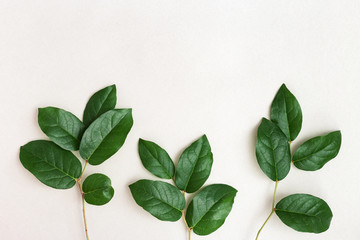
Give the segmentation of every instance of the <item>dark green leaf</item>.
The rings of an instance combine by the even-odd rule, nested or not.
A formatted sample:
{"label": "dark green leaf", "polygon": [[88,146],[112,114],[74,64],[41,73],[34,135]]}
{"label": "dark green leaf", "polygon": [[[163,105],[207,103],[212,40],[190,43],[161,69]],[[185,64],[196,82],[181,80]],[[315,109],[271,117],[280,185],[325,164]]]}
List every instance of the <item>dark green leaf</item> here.
{"label": "dark green leaf", "polygon": [[85,108],[83,115],[83,120],[85,125],[88,126],[96,119],[102,114],[106,112],[115,108],[117,98],[116,93],[116,87],[115,85],[111,85],[100,90],[93,95],[89,100]]}
{"label": "dark green leaf", "polygon": [[179,189],[187,192],[192,193],[200,189],[208,178],[210,174],[213,161],[213,155],[211,151],[210,145],[205,134],[202,137],[193,143],[187,148],[184,151],[180,157],[176,170],[175,179],[176,184]]}
{"label": "dark green leaf", "polygon": [[62,149],[53,142],[42,140],[37,140],[28,143],[20,148],[20,160],[24,167],[43,183],[51,187],[58,189],[67,189],[73,187],[76,182],[76,179],[80,177],[82,169],[80,161],[69,151]]}
{"label": "dark green leaf", "polygon": [[285,178],[290,170],[291,158],[289,144],[286,137],[280,129],[272,122],[264,118],[258,128],[257,136],[256,149],[256,155],[258,163],[263,172],[271,179],[274,181],[278,180],[279,181]]}
{"label": "dark green leaf", "polygon": [[174,164],[167,152],[162,148],[155,143],[150,141],[142,140],[144,139],[139,139],[138,149],[141,160],[145,168],[156,176],[165,179],[171,179],[174,174],[174,168],[175,170]]}
{"label": "dark green leaf", "polygon": [[84,195],[85,201],[90,204],[97,205],[103,205],[109,202],[112,198],[114,194],[114,190],[111,185],[111,180],[107,176],[102,174],[97,173],[91,175],[87,177],[83,183],[82,188]]}
{"label": "dark green leaf", "polygon": [[206,187],[201,190],[193,199],[189,205],[186,214],[186,221],[189,227],[192,228],[195,233],[199,235],[207,235],[215,231],[222,226],[231,210],[237,190],[228,185],[222,184],[214,184]]}
{"label": "dark green leaf", "polygon": [[289,141],[293,141],[298,135],[301,129],[302,123],[302,113],[301,108],[297,100],[294,95],[290,92],[284,84],[283,84],[278,91],[272,103],[271,108],[271,121],[277,124],[284,133]]}
{"label": "dark green leaf", "polygon": [[137,204],[154,216],[160,220],[167,221],[176,221],[182,217],[182,211],[185,207],[185,198],[177,188],[170,184],[160,181],[143,180],[139,180],[129,186],[133,197]]}
{"label": "dark green leaf", "polygon": [[325,231],[329,228],[332,217],[333,216],[331,210],[325,201],[317,197],[311,195],[305,194],[296,194],[285,197],[276,205],[276,213],[283,223],[292,228],[296,230],[301,232],[320,233]]}
{"label": "dark green leaf", "polygon": [[310,139],[305,142],[298,148],[293,157],[293,161],[295,166],[300,169],[308,171],[314,171],[322,168],[327,162],[336,157],[340,149],[341,141],[341,131],[334,131],[324,136],[320,136]]}
{"label": "dark green leaf", "polygon": [[38,122],[40,127],[45,134],[54,142],[61,147],[67,150],[78,150],[81,138],[85,128],[84,124],[73,114],[62,109],[57,108],[53,107],[47,107],[45,108],[39,108],[38,113]]}
{"label": "dark green leaf", "polygon": [[114,109],[116,110],[111,110],[103,114],[92,123],[86,130],[83,135],[80,145],[80,154],[83,159],[87,159],[91,165],[96,165],[100,164],[109,158],[119,150],[123,144],[133,124],[132,113],[131,109]]}

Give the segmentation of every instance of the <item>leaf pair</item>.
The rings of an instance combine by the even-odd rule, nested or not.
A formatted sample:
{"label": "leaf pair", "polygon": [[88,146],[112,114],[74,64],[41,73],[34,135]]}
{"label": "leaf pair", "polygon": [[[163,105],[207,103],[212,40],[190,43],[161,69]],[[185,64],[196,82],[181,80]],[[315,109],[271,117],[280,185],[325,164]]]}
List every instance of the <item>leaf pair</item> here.
{"label": "leaf pair", "polygon": [[[314,171],[323,167],[327,162],[336,157],[339,151],[341,143],[341,135],[340,131],[335,131],[323,136],[314,137],[306,141],[296,150],[295,154],[291,157],[290,145],[297,137],[301,129],[303,116],[300,105],[294,95],[283,84],[277,93],[271,105],[271,120],[263,118],[258,128],[256,147],[256,155],[258,163],[263,172],[273,181],[280,181],[286,177],[290,170],[291,162],[299,169],[309,171]],[[316,197],[305,194],[295,194],[282,199],[276,206],[276,213],[283,222],[287,225],[298,231],[319,233],[328,229],[332,216],[329,206],[322,200]]]}
{"label": "leaf pair", "polygon": [[[200,189],[208,178],[210,174],[213,161],[213,155],[207,138],[205,135],[191,144],[181,155],[179,160],[175,177],[175,183],[179,189],[189,193],[192,193]],[[156,176],[165,179],[170,179],[174,177],[175,171],[174,163],[173,162],[166,151],[156,144],[152,142],[141,139],[139,141],[139,154],[144,167]]]}
{"label": "leaf pair", "polygon": [[[180,157],[175,172],[175,167],[173,162],[167,152],[157,144],[153,142],[140,139],[138,148],[141,161],[146,169],[156,176],[165,179],[173,179],[176,186],[160,181],[140,180],[128,186],[136,203],[158,219],[165,221],[176,221],[180,219],[183,214],[186,205],[185,196],[185,192],[189,193],[193,193],[199,190],[208,178],[210,174],[213,161],[213,157],[207,137],[204,135],[184,150]],[[197,235],[207,235],[218,229],[224,222],[231,210],[237,190],[225,184],[212,184],[200,190],[191,201],[187,209],[185,217],[187,226],[189,230],[193,230]]]}
{"label": "leaf pair", "polygon": [[[83,122],[70,112],[58,108],[52,107],[40,108],[38,115],[38,123],[43,132],[49,137],[51,141],[42,140],[38,140],[30,142],[20,148],[20,160],[24,167],[28,170],[43,183],[51,187],[58,189],[67,189],[73,187],[78,180],[79,182],[82,175],[82,167],[80,161],[71,151],[79,150],[81,157],[87,162],[92,165],[96,165],[100,164],[109,158],[118,151],[123,144],[133,124],[131,109],[114,109],[116,104],[116,86],[112,85],[98,91],[90,98],[85,108],[83,116]],[[93,174],[86,178],[82,186],[84,197],[89,204],[102,205],[110,201],[113,196],[114,192],[109,178],[102,174]]]}

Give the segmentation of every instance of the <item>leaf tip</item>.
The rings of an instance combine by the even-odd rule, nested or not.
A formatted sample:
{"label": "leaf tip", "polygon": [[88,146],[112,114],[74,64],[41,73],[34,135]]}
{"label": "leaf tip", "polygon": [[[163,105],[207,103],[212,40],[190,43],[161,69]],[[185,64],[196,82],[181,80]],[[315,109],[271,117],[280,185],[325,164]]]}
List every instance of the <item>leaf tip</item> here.
{"label": "leaf tip", "polygon": [[261,123],[269,121],[267,118],[263,117],[262,116]]}

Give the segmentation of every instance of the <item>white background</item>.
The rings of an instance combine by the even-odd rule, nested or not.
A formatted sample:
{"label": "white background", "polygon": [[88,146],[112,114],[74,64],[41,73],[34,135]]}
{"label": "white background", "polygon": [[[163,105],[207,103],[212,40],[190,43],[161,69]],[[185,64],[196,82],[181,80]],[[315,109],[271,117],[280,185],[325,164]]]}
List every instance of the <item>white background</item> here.
{"label": "white background", "polygon": [[284,82],[298,99],[302,107],[304,119],[302,130],[293,145],[294,149],[306,139],[338,129],[342,130],[343,140],[339,156],[317,172],[305,172],[292,168],[287,178],[279,183],[277,200],[291,193],[309,193],[325,199],[332,209],[334,216],[330,229],[326,232],[318,235],[297,232],[287,227],[274,215],[262,232],[260,239],[339,240],[358,240],[360,236],[360,159],[359,155],[360,111],[360,2],[356,0],[280,0],[222,1],[204,0],[101,0],[1,0],[0,5],[0,102],[1,106],[0,145],[1,154],[0,163],[0,239],[10,240],[19,239],[53,240],[58,239],[84,239],[80,194],[76,187],[69,190],[55,190],[42,184],[22,166],[18,158],[19,147],[34,139],[47,139],[37,124],[37,107],[53,106],[63,108],[81,117],[86,102],[95,91],[114,83],[118,86],[118,107],[133,107],[134,126],[121,150],[100,166],[88,166],[85,176],[98,171],[111,177],[116,193],[110,204],[101,207],[86,205],[90,240],[108,240],[117,239],[186,240],[186,231],[183,222],[161,222],[136,205],[127,186],[140,178],[156,179],[143,168],[137,153],[137,144],[139,137],[155,141],[167,150],[175,162],[184,148],[204,133],[208,136],[214,155],[213,169],[207,183],[227,183],[239,189],[232,211],[223,226],[213,234],[203,237],[193,235],[193,240],[252,240],[269,213],[274,185],[258,167],[255,156],[256,129],[262,116],[269,117],[269,106],[280,85]]}

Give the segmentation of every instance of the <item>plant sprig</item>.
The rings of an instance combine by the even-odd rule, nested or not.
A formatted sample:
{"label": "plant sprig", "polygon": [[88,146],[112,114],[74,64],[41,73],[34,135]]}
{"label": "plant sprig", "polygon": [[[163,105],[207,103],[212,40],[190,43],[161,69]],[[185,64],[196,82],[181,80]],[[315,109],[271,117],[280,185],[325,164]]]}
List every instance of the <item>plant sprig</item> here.
{"label": "plant sprig", "polygon": [[[68,189],[73,187],[77,183],[82,198],[83,210],[84,226],[86,237],[89,240],[85,210],[85,200],[88,204],[97,205],[103,205],[107,203],[112,199],[114,192],[110,178],[103,174],[97,173],[90,175],[82,182],[85,171],[88,164],[95,165],[99,165],[109,158],[120,149],[133,125],[132,113],[132,109],[115,109],[116,101],[116,85],[111,85],[100,90],[93,95],[89,100],[85,108],[83,116],[83,122],[71,113],[62,109],[53,107],[39,108],[38,115],[38,122],[41,129],[49,138],[52,141],[44,140],[37,140],[29,142],[20,148],[20,160],[23,166],[33,174],[38,179],[46,185],[56,189]],[[78,151],[84,160],[83,168],[80,160],[70,151]]]}
{"label": "plant sprig", "polygon": [[176,221],[182,218],[188,231],[188,239],[190,240],[192,231],[199,235],[208,235],[215,231],[222,226],[231,210],[237,190],[230,186],[223,184],[215,184],[209,185],[201,189],[194,197],[185,211],[186,202],[185,197],[186,193],[192,193],[196,192],[204,185],[210,174],[213,161],[213,155],[207,137],[204,135],[184,150],[180,157],[176,168],[168,153],[162,148],[154,142],[139,139],[138,149],[140,158],[145,168],[157,177],[164,179],[172,179],[174,185],[161,181],[155,181],[142,179],[134,183],[129,186],[133,197],[137,204],[152,215],[162,221]]}
{"label": "plant sprig", "polygon": [[340,149],[341,141],[341,135],[340,131],[335,131],[323,136],[314,137],[306,141],[300,145],[293,155],[291,154],[290,145],[296,138],[301,130],[302,122],[302,113],[300,105],[294,95],[283,84],[278,91],[272,103],[271,108],[270,120],[263,118],[257,132],[256,153],[257,160],[259,165],[262,170],[271,180],[275,181],[275,187],[272,204],[271,211],[268,217],[257,233],[256,240],[258,239],[263,228],[274,213],[278,216],[283,223],[297,231],[313,233],[320,233],[326,231],[329,227],[333,216],[330,208],[325,201],[317,197],[307,194],[294,194],[281,199],[275,206],[276,194],[279,181],[283,180],[288,174],[292,163],[299,169],[307,171],[314,171],[322,168],[327,162],[336,157]]}

